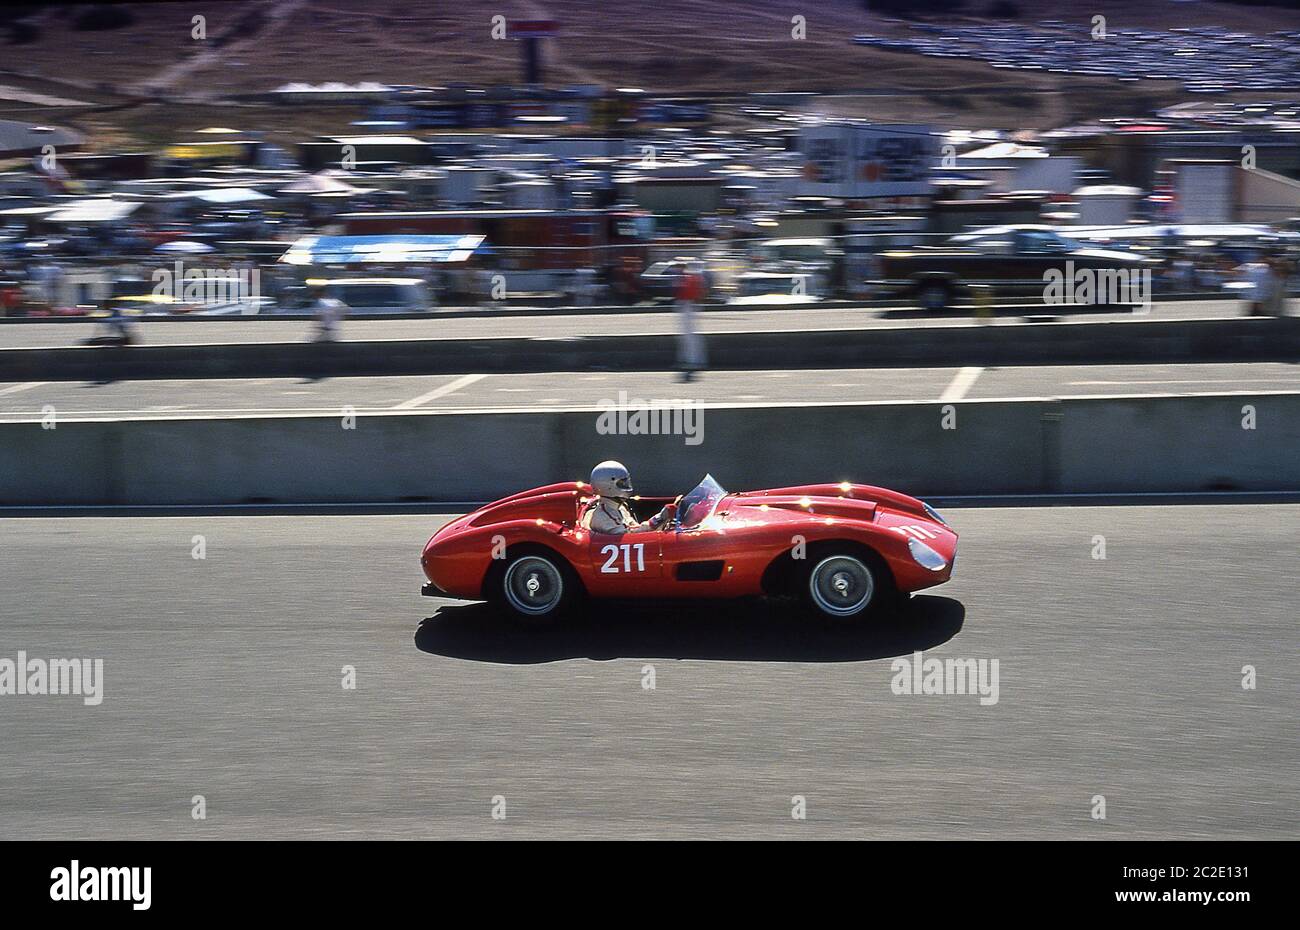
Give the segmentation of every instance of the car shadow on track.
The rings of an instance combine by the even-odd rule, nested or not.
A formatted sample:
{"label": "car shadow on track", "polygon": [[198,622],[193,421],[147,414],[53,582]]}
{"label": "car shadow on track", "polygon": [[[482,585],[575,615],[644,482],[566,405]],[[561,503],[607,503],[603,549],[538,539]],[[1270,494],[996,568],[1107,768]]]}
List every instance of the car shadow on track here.
{"label": "car shadow on track", "polygon": [[449,604],[421,623],[414,637],[417,648],[428,653],[469,660],[510,664],[532,664],[575,659],[653,658],[785,662],[852,662],[894,657],[935,647],[954,637],[964,624],[965,608],[959,601],[944,597],[916,595],[902,611],[857,624],[835,627],[801,615],[792,605],[775,601],[657,605],[604,603],[593,607],[583,619],[547,629],[527,629],[487,604]]}

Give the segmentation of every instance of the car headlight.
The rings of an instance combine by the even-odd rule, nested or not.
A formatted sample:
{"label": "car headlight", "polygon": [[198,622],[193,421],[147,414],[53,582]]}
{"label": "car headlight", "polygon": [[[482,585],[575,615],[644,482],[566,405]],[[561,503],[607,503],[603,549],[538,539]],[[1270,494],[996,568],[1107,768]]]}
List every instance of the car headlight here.
{"label": "car headlight", "polygon": [[933,571],[941,571],[947,567],[947,562],[938,552],[919,540],[915,539],[909,539],[908,546],[910,552],[915,561],[926,569]]}
{"label": "car headlight", "polygon": [[922,502],[925,513],[932,519],[941,524],[947,526],[946,522],[936,510],[927,503]]}

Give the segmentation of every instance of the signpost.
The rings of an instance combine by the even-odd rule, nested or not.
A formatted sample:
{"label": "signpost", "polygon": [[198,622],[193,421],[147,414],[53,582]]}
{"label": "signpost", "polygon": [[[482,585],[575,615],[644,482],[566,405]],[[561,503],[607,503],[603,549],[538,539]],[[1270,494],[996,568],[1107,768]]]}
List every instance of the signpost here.
{"label": "signpost", "polygon": [[508,33],[511,38],[522,42],[524,73],[524,83],[531,85],[541,85],[541,57],[539,41],[545,38],[552,38],[558,31],[556,20],[540,19],[538,20],[508,20]]}
{"label": "signpost", "polygon": [[820,196],[857,200],[927,196],[932,190],[931,169],[938,155],[938,137],[921,125],[871,125],[846,123],[812,126],[803,130],[800,137],[800,149],[804,156],[803,175],[799,188],[800,196]]}

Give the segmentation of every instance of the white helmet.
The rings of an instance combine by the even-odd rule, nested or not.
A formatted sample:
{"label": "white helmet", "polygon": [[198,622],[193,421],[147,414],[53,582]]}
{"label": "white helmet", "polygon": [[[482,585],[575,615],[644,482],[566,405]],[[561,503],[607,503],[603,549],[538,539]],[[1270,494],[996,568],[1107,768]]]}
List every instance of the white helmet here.
{"label": "white helmet", "polygon": [[628,469],[617,461],[610,460],[599,463],[592,471],[590,482],[597,494],[603,497],[626,498],[634,492]]}

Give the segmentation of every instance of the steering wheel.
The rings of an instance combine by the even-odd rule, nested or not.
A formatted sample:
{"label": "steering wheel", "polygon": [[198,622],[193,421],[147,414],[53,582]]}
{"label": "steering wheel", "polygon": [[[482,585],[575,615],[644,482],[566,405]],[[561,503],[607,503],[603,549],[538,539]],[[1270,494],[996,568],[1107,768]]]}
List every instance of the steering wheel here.
{"label": "steering wheel", "polygon": [[669,504],[665,505],[664,510],[664,518],[657,528],[661,529],[673,527],[679,523],[678,507],[684,495],[679,495]]}

